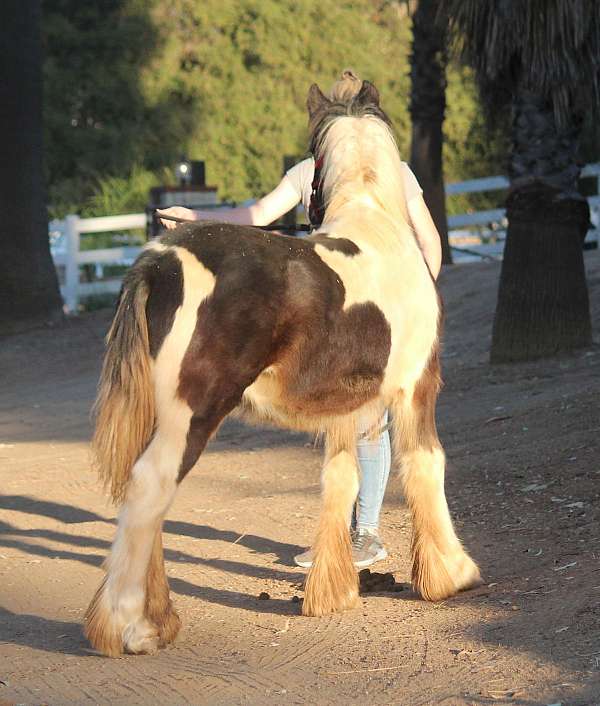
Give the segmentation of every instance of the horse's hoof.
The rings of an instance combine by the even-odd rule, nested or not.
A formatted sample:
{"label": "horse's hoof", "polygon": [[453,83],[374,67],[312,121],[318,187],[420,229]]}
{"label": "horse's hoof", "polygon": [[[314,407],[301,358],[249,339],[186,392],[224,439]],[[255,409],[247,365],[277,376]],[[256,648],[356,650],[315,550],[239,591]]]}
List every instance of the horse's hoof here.
{"label": "horse's hoof", "polygon": [[461,591],[480,585],[482,581],[478,567],[463,549],[451,555],[443,555],[432,545],[422,550],[415,557],[413,565],[413,587],[426,601],[440,601],[452,596]]}
{"label": "horse's hoof", "polygon": [[132,654],[155,654],[159,648],[159,636],[157,628],[145,619],[141,619],[127,626],[123,632],[123,643],[125,652]]}
{"label": "horse's hoof", "polygon": [[359,595],[357,587],[353,586],[339,593],[323,595],[322,593],[307,591],[302,604],[302,615],[309,617],[319,617],[330,614],[343,612],[355,608],[358,603]]}
{"label": "horse's hoof", "polygon": [[483,584],[479,568],[475,562],[471,558],[468,554],[464,553],[456,563],[452,574],[457,590],[461,591],[477,587]]}

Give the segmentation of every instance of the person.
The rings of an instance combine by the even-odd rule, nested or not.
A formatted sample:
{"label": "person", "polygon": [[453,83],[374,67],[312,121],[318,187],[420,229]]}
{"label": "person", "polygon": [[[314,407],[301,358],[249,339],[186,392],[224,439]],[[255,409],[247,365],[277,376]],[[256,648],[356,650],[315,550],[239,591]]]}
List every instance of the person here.
{"label": "person", "polygon": [[[358,568],[364,568],[386,558],[387,552],[379,536],[379,519],[391,465],[391,452],[386,413],[381,421],[382,432],[374,440],[368,429],[358,427],[357,456],[361,472],[358,497],[350,523],[354,564]],[[314,228],[320,227],[324,209],[319,200],[318,175],[315,179],[315,159],[310,156],[289,169],[275,189],[251,205],[217,210],[219,221],[243,225],[266,226],[297,206],[300,201]],[[423,198],[421,186],[407,164],[403,162],[404,190],[408,216],[424,258],[434,280],[438,276],[441,265],[441,244],[438,232]],[[363,81],[351,70],[347,68],[331,89],[330,99],[347,103],[359,92]],[[215,220],[215,211],[196,210],[175,206],[158,211],[158,217],[164,215],[193,220]],[[294,557],[296,565],[307,568],[312,565],[312,550],[308,550]],[[165,219],[161,223],[168,229],[176,227],[176,222]]]}

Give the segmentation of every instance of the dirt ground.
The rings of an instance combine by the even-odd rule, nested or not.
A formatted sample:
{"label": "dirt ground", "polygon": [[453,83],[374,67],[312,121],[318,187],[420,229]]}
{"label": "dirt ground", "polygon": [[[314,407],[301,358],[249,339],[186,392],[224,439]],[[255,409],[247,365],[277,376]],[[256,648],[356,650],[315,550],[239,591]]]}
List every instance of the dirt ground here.
{"label": "dirt ground", "polygon": [[390,555],[376,570],[392,572],[403,591],[364,594],[358,610],[320,619],[299,616],[303,571],[293,566],[292,556],[311,541],[318,513],[320,452],[305,435],[227,423],[182,486],[165,527],[166,559],[173,597],[185,625],[176,643],[157,655],[108,659],[92,653],[81,634],[81,617],[101,577],[100,566],[113,535],[115,513],[99,490],[88,460],[89,416],[110,311],[87,314],[58,328],[29,331],[0,341],[0,704],[401,704],[600,705],[600,464],[599,460],[600,320],[600,253],[586,253],[597,345],[570,357],[524,365],[491,367],[487,361],[499,269],[498,263],[459,265],[441,275],[447,313],[444,364],[446,385],[438,409],[440,432],[448,457],[446,492],[460,535],[482,569],[486,585],[436,605],[421,600],[408,588],[410,526],[397,479],[391,479],[382,516],[382,534]]}

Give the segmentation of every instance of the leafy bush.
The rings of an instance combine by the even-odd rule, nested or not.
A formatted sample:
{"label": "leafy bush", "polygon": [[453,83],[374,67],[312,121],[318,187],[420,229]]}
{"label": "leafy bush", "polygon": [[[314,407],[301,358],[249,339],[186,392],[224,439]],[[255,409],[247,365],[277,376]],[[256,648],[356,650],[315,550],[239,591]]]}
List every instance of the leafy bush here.
{"label": "leafy bush", "polygon": [[[264,194],[275,186],[281,176],[284,155],[304,155],[307,145],[305,100],[309,85],[315,80],[325,91],[347,65],[379,86],[383,103],[395,126],[401,155],[408,156],[410,140],[408,60],[411,24],[404,2],[384,0],[161,0],[108,0],[102,3],[83,3],[78,0],[44,0],[46,156],[51,217],[61,217],[69,212],[96,215],[143,210],[150,185],[173,182],[165,167],[173,165],[183,152],[191,159],[205,159],[208,182],[218,187],[220,199],[239,201]],[[453,181],[504,172],[505,148],[500,139],[487,135],[469,71],[453,66],[449,70],[445,157],[446,180]],[[490,203],[489,197],[470,196],[452,200],[451,211]]]}

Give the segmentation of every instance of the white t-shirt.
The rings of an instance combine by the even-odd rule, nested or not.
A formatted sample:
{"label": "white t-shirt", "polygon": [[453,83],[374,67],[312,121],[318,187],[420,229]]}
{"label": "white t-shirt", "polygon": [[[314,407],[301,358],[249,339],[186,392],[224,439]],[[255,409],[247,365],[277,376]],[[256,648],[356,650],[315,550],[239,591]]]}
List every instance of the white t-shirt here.
{"label": "white t-shirt", "polygon": [[[312,190],[312,184],[314,177],[314,158],[311,156],[295,165],[286,172],[286,176],[290,181],[299,198],[307,214],[309,213],[309,209]],[[402,161],[402,170],[404,191],[407,204],[414,198],[422,195],[422,190],[414,174],[406,163]]]}

